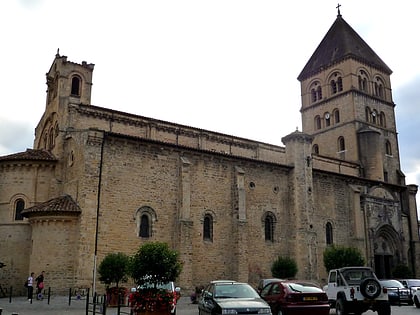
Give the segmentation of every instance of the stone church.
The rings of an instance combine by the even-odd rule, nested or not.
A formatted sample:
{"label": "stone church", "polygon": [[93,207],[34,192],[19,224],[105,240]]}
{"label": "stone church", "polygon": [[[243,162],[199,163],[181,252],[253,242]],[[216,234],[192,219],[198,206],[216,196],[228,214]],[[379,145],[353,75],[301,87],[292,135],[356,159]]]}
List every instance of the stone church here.
{"label": "stone church", "polygon": [[294,131],[282,138],[283,147],[91,105],[93,63],[74,63],[58,53],[46,75],[47,93],[45,111],[36,128],[33,149],[0,157],[0,260],[7,265],[0,270],[0,284],[24,289],[22,283],[29,273],[45,270],[47,284],[56,292],[67,292],[69,288],[103,288],[95,269],[107,253],[122,252],[131,255],[145,242],[162,241],[178,251],[184,268],[176,284],[186,289],[220,278],[244,281],[254,284],[262,277],[271,277],[271,265],[278,256],[294,258],[298,267],[297,278],[325,281],[326,273],[323,263],[323,252],[329,245],[356,246],[363,254],[367,264],[375,269],[379,277],[389,277],[394,267],[400,264],[407,265],[420,277],[420,246],[416,199],[417,185],[407,185],[401,168],[390,77],[393,72],[344,19],[339,12],[336,19],[300,73],[302,131]]}

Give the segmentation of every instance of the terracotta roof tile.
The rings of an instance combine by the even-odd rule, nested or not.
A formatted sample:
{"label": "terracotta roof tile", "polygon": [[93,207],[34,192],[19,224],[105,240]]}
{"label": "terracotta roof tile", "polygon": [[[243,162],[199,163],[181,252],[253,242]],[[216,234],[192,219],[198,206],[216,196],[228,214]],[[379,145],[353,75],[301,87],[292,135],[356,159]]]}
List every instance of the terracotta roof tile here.
{"label": "terracotta roof tile", "polygon": [[57,160],[53,154],[46,150],[27,149],[25,152],[21,152],[0,157],[0,161],[6,161],[25,160],[30,160],[49,161],[53,161]]}
{"label": "terracotta roof tile", "polygon": [[31,217],[35,215],[50,215],[69,214],[73,214],[77,215],[81,213],[81,210],[77,203],[73,199],[70,195],[65,195],[60,197],[51,199],[51,200],[41,203],[37,205],[23,210],[22,215],[26,217]]}

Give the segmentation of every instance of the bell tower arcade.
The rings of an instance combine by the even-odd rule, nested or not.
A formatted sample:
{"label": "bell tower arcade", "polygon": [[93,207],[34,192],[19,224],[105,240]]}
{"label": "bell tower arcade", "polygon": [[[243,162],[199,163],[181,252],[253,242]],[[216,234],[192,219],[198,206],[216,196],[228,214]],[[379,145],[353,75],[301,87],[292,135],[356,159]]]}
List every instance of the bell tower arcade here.
{"label": "bell tower arcade", "polygon": [[392,71],[343,18],[338,10],[337,18],[297,78],[301,83],[301,97],[302,105],[301,109],[303,132],[314,136],[312,154],[348,161],[360,165],[360,176],[369,179],[398,184],[403,184],[404,179],[400,169],[400,163],[394,110],[395,104],[393,104],[390,77]]}

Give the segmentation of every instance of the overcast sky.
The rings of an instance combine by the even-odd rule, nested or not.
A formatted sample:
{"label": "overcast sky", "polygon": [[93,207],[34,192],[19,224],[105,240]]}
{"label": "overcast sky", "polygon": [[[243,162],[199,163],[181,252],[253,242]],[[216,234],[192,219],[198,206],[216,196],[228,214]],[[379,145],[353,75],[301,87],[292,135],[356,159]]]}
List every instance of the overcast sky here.
{"label": "overcast sky", "polygon": [[[208,1],[160,0],[1,0],[0,5],[0,25],[2,41],[0,56],[0,89],[1,93],[0,130],[0,156],[32,148],[35,128],[45,108],[46,91],[45,76],[58,50],[71,61],[79,63],[83,61],[95,64],[92,92],[92,104],[108,108],[282,146],[281,137],[301,128],[300,105],[300,85],[296,78],[336,18],[337,14],[337,1],[327,0],[273,1],[267,0],[214,0]],[[420,184],[420,62],[419,17],[420,1],[412,0],[389,1],[377,0],[342,0],[340,10],[343,17],[393,71],[391,78],[396,114],[402,168],[408,184]]]}

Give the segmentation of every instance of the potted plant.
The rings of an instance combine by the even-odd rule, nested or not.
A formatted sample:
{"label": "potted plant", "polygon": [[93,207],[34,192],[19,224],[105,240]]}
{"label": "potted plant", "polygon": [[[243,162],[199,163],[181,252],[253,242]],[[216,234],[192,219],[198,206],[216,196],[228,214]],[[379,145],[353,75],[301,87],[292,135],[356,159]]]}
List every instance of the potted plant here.
{"label": "potted plant", "polygon": [[[127,290],[123,287],[119,287],[119,283],[122,281],[127,281],[127,279],[130,257],[123,253],[110,253],[104,257],[98,268],[98,272],[100,276],[99,280],[103,282],[108,286],[106,291],[108,304],[110,306],[116,306],[122,302],[127,294]],[[116,283],[115,287],[108,287],[112,283]]]}
{"label": "potted plant", "polygon": [[176,302],[178,297],[173,283],[181,272],[182,266],[178,259],[179,253],[170,249],[166,243],[158,242],[147,243],[140,247],[136,254],[132,257],[130,267],[131,271],[131,275],[138,287],[137,291],[131,296],[131,306],[135,314],[144,314],[153,313],[153,315],[164,314],[170,314],[172,309],[176,306]]}

